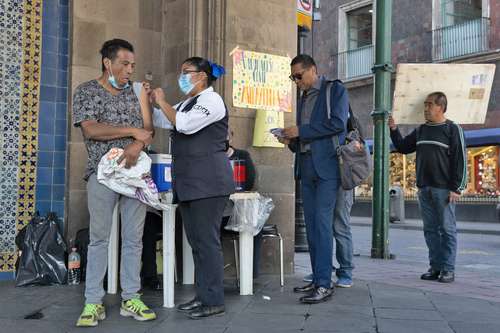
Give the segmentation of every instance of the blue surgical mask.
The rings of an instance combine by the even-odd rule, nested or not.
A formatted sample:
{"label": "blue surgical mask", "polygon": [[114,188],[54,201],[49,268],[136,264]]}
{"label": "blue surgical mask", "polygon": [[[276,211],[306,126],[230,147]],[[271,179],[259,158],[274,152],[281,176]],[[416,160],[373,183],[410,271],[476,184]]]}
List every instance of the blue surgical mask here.
{"label": "blue surgical mask", "polygon": [[181,91],[186,95],[187,95],[193,90],[194,86],[195,85],[191,83],[191,75],[189,74],[181,74],[178,79],[178,84]]}
{"label": "blue surgical mask", "polygon": [[116,82],[116,79],[112,73],[111,69],[109,69],[109,72],[108,81],[114,88],[118,90],[122,90],[127,88],[129,87],[129,83],[127,82],[125,85],[121,86]]}

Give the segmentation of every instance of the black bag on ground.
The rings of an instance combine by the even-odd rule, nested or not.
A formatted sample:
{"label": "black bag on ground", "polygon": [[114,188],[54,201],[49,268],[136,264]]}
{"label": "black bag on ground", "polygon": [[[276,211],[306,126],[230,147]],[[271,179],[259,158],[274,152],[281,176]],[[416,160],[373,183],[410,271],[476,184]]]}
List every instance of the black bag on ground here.
{"label": "black bag on ground", "polygon": [[19,262],[19,268],[16,277],[16,286],[63,284],[67,282],[67,269],[65,263],[65,253],[67,249],[66,244],[59,230],[57,222],[58,218],[55,213],[48,213],[46,217],[41,217],[37,213],[23,230],[24,236],[20,245],[21,254]]}
{"label": "black bag on ground", "polygon": [[86,272],[87,258],[89,242],[90,242],[89,235],[89,228],[83,228],[85,229],[80,229],[76,234],[74,245],[76,247],[81,259],[80,263],[81,271],[81,281],[85,281],[86,276]]}

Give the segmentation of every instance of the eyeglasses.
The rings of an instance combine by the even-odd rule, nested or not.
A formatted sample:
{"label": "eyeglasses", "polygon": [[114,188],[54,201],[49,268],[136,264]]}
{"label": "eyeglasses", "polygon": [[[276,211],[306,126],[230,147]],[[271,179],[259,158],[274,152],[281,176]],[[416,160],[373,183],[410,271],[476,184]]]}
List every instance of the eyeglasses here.
{"label": "eyeglasses", "polygon": [[202,72],[199,70],[184,70],[180,72],[182,73],[180,74],[184,74],[195,73]]}
{"label": "eyeglasses", "polygon": [[303,76],[303,74],[304,74],[306,70],[304,70],[300,73],[294,74],[291,74],[289,77],[290,80],[294,82],[298,80],[302,80]]}

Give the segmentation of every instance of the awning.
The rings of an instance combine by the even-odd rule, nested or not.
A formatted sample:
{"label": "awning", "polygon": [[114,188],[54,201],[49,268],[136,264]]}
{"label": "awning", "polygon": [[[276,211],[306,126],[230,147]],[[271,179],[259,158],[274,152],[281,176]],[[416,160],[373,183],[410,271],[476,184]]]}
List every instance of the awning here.
{"label": "awning", "polygon": [[[488,129],[470,130],[464,131],[465,142],[467,147],[474,147],[494,145],[500,145],[500,128],[486,128]],[[366,142],[369,148],[371,153],[373,153],[373,139],[367,139]],[[395,149],[391,142],[390,147],[390,151],[394,153]]]}
{"label": "awning", "polygon": [[473,147],[495,145],[500,145],[500,128],[488,128],[486,129],[472,130],[464,131],[465,141],[467,147]]}

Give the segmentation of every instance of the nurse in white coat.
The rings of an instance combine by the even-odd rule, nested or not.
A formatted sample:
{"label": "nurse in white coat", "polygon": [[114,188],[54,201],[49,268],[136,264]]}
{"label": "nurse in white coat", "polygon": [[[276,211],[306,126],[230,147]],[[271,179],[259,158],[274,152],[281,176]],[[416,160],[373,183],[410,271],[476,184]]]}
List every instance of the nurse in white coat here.
{"label": "nurse in white coat", "polygon": [[172,129],[172,149],[173,163],[172,174],[174,201],[178,203],[188,240],[192,248],[195,268],[196,297],[188,303],[179,305],[177,309],[188,314],[193,319],[225,314],[223,278],[224,273],[222,249],[220,239],[220,229],[224,208],[229,197],[235,190],[230,163],[225,153],[228,128],[228,112],[220,95],[216,93],[211,84],[224,74],[224,68],[199,57],[192,57],[183,62],[178,82],[181,90],[188,98],[173,106],[168,103],[161,88],[155,89],[152,94],[153,101],[161,108],[154,110],[153,119],[154,126]]}

